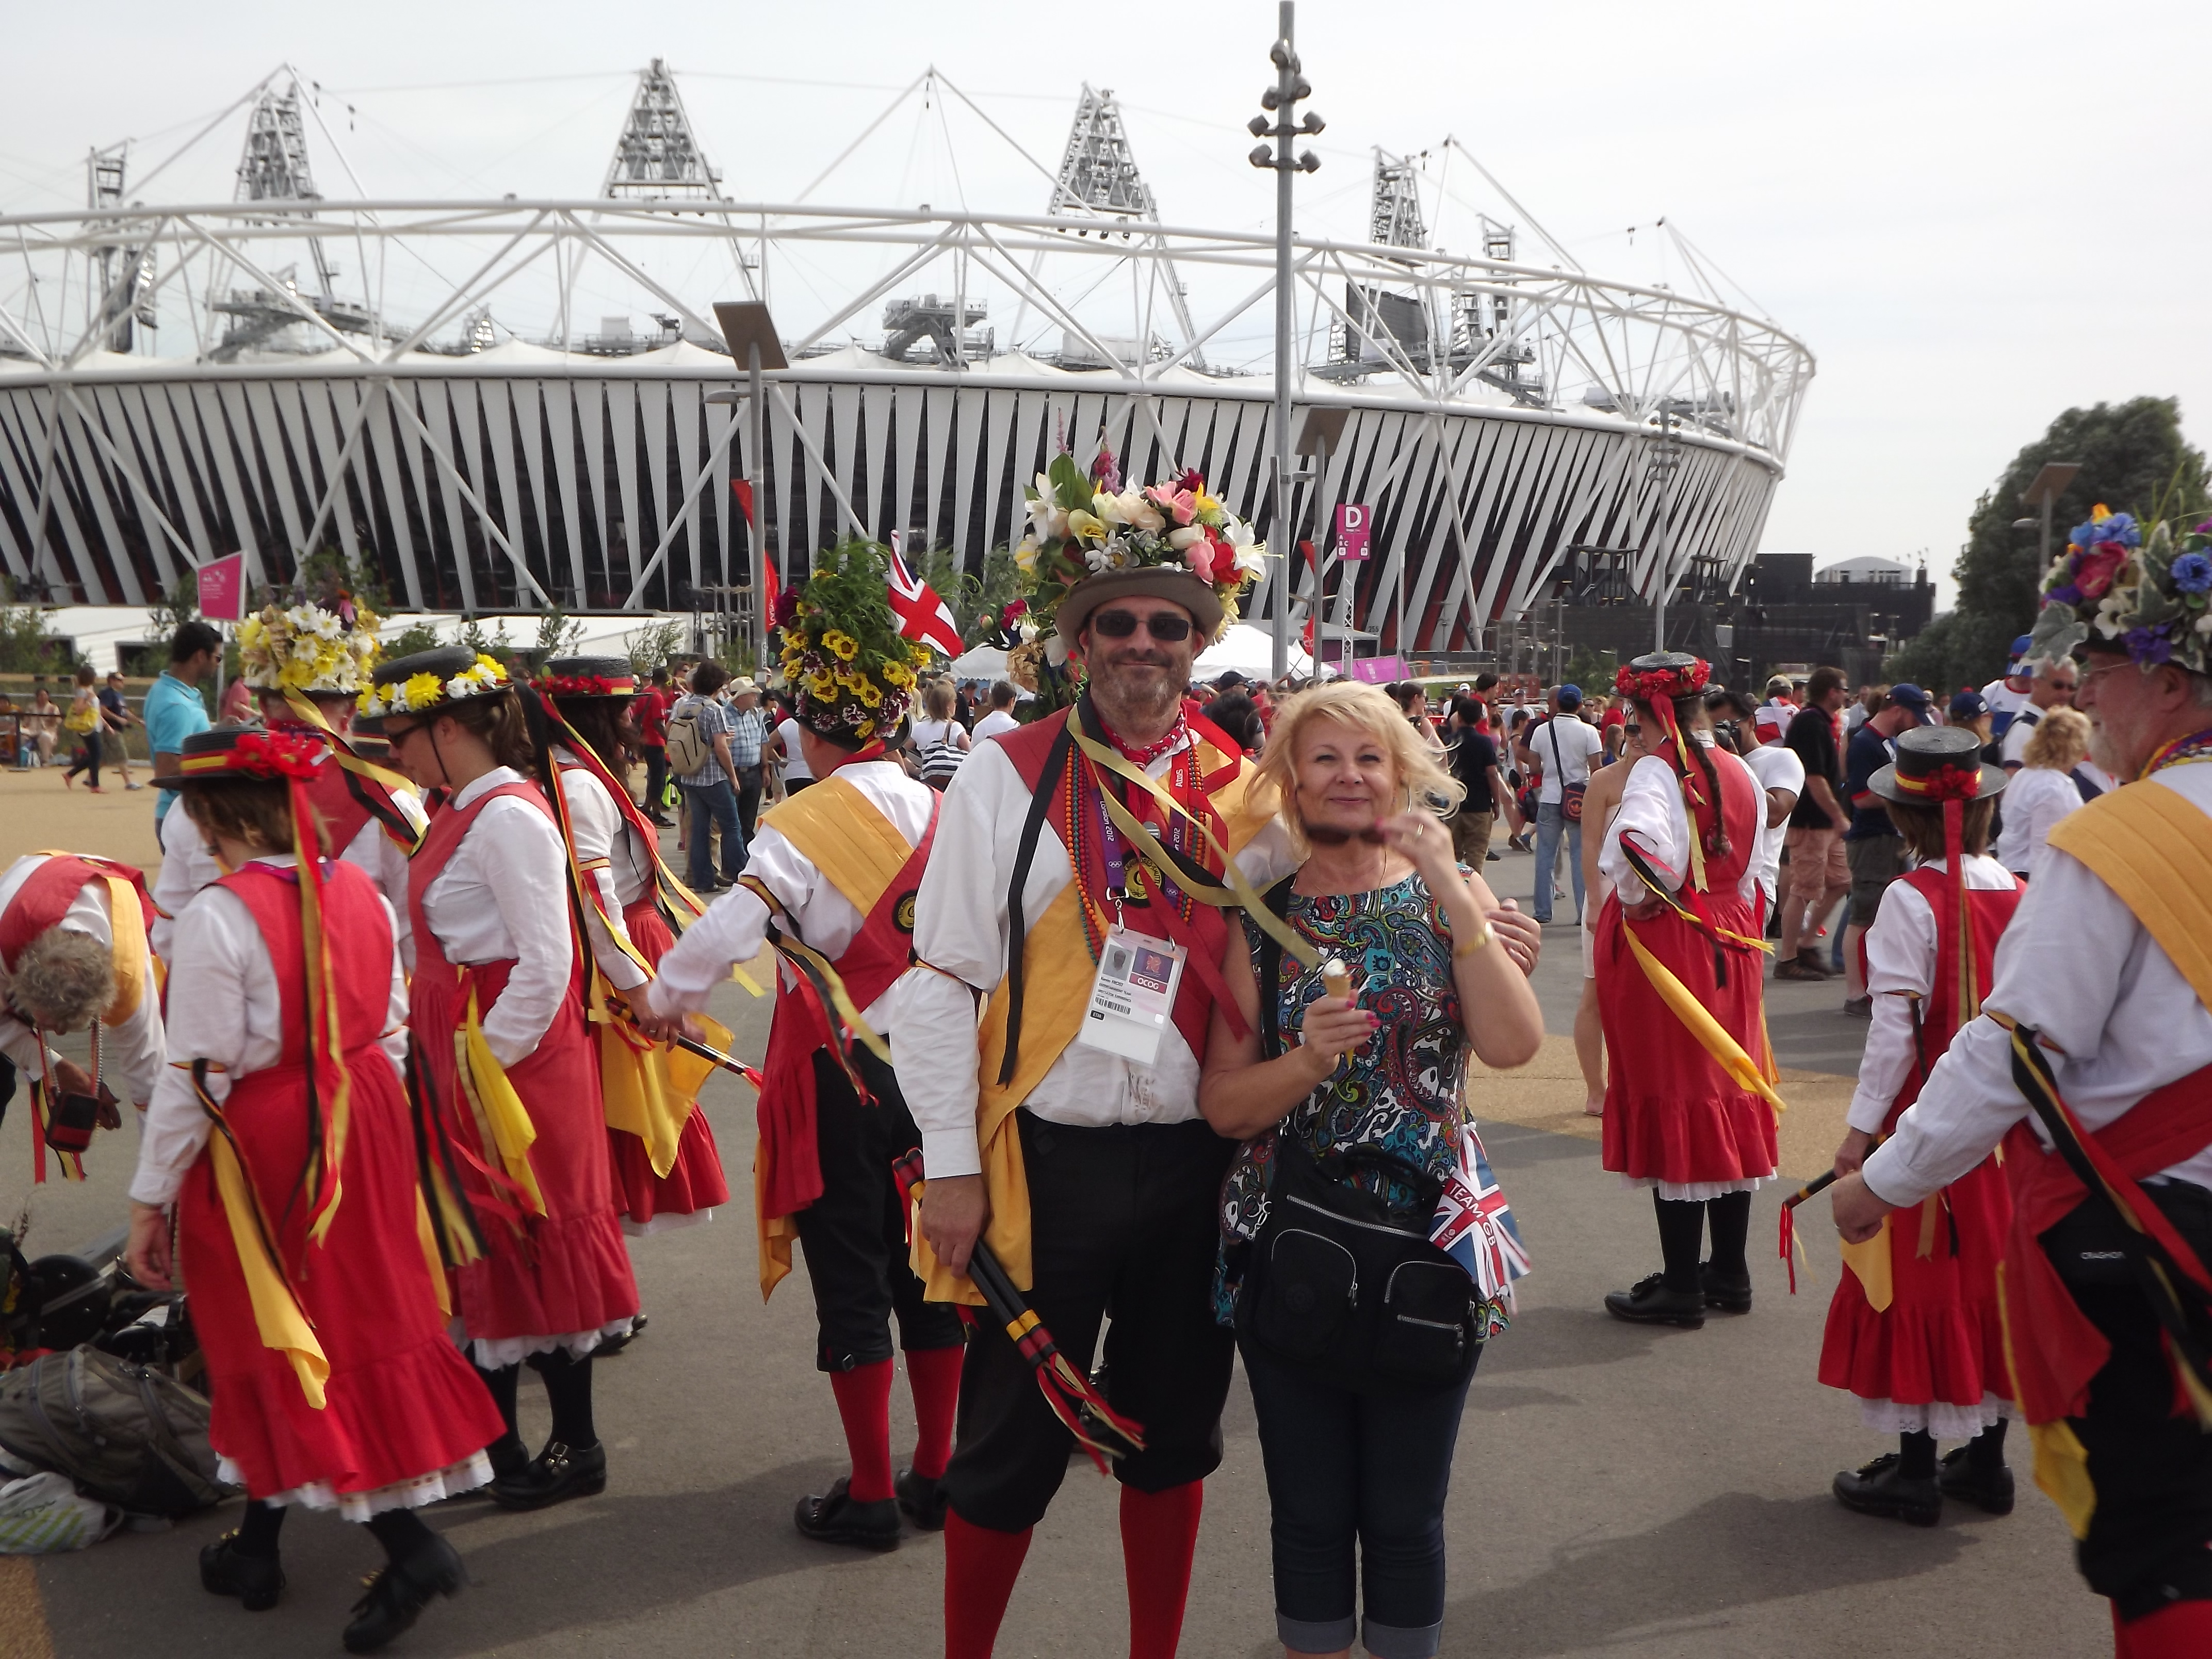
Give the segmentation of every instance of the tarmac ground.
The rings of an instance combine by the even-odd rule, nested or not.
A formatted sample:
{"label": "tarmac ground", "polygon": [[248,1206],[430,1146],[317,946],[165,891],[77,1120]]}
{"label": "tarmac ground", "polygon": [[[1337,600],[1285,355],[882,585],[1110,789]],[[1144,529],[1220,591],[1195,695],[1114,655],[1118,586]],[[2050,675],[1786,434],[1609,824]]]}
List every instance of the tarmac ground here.
{"label": "tarmac ground", "polygon": [[[1451,1659],[1551,1659],[1551,1656],[1791,1656],[1796,1659],[2090,1655],[2110,1651],[2106,1613],[2075,1577],[2066,1528],[2021,1471],[2020,1507],[2002,1520],[1954,1507],[1932,1530],[1846,1513],[1828,1493],[1832,1476],[1895,1445],[1861,1430],[1852,1403],[1814,1380],[1823,1320],[1839,1270],[1824,1202],[1801,1212],[1808,1255],[1794,1297],[1770,1246],[1788,1180],[1753,1200],[1754,1311],[1687,1332],[1626,1326],[1605,1316],[1599,1299],[1658,1265],[1650,1201],[1601,1170],[1568,1036],[1579,981],[1575,930],[1550,928],[1538,983],[1553,1038],[1531,1067],[1472,1083],[1486,1140],[1535,1259],[1511,1328],[1489,1345],[1469,1395],[1446,1519],[1450,1589],[1442,1651]],[[812,1313],[802,1272],[760,1304],[752,1229],[741,1203],[708,1224],[633,1243],[651,1330],[598,1370],[598,1419],[611,1465],[605,1494],[527,1516],[466,1500],[427,1512],[465,1555],[473,1583],[390,1650],[411,1656],[929,1655],[940,1651],[941,1538],[917,1533],[880,1556],[809,1543],[792,1529],[791,1505],[845,1469],[833,1397],[813,1366]],[[254,1659],[338,1651],[337,1636],[380,1553],[361,1529],[312,1512],[289,1519],[283,1542],[289,1588],[277,1609],[255,1615],[198,1589],[196,1551],[237,1522],[234,1501],[157,1533],[126,1533],[76,1555],[0,1560],[0,1659]],[[998,1650],[1001,1656],[1120,1656],[1127,1644],[1115,1492],[1079,1461],[1034,1542]],[[1274,1656],[1267,1504],[1249,1398],[1240,1382],[1224,1418],[1225,1462],[1210,1481],[1182,1652],[1196,1659]],[[1800,1182],[1826,1168],[1839,1134],[1863,1026],[1841,1015],[1839,987],[1770,985],[1769,1023],[1784,1073],[1783,1174]],[[131,1127],[95,1142],[85,1183],[31,1188],[24,1113],[0,1124],[0,1218],[29,1211],[33,1254],[76,1248],[122,1221],[137,1134]],[[0,860],[57,844],[153,860],[150,793],[65,799],[52,773],[0,776]],[[705,1103],[738,1188],[753,1145],[751,1091],[729,1078],[711,1083]],[[748,1059],[762,1053],[769,1007],[732,987],[720,1009]],[[1512,854],[1488,870],[1525,905],[1531,860]],[[525,1436],[546,1432],[543,1391],[525,1382]],[[895,1445],[913,1431],[904,1386],[894,1392]]]}

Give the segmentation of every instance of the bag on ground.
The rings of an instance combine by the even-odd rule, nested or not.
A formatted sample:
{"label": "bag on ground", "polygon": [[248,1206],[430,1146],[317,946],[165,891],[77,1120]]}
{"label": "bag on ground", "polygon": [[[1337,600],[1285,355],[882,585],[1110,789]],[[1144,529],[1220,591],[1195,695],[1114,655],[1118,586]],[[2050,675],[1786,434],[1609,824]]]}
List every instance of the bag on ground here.
{"label": "bag on ground", "polygon": [[67,1476],[86,1496],[132,1513],[176,1516],[207,1507],[231,1493],[216,1478],[217,1458],[208,1439],[210,1407],[205,1396],[157,1370],[126,1362],[88,1346],[46,1355],[0,1376],[0,1447],[15,1462]]}
{"label": "bag on ground", "polygon": [[125,1517],[122,1510],[82,1497],[66,1476],[48,1470],[0,1485],[0,1554],[40,1554],[77,1551],[103,1540],[121,1525]]}

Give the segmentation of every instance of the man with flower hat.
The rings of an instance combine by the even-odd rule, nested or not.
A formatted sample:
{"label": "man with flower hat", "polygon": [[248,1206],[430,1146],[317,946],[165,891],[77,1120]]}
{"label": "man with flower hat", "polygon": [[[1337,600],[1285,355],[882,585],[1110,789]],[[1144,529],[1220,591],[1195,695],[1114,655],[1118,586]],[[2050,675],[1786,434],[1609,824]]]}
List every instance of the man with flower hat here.
{"label": "man with flower hat", "polygon": [[[915,895],[930,851],[939,798],[886,755],[884,739],[902,721],[928,647],[903,637],[886,600],[889,562],[882,547],[850,541],[819,557],[811,580],[786,594],[777,611],[783,677],[797,690],[798,740],[815,783],[761,817],[743,876],[660,958],[649,989],[632,997],[649,1031],[672,1036],[737,967],[772,943],[784,958],[760,1091],[755,1188],[763,1297],[790,1272],[793,1237],[802,1245],[818,1318],[817,1367],[830,1376],[851,1455],[851,1474],[795,1505],[796,1528],[819,1541],[888,1550],[900,1542],[902,1510],[925,1530],[945,1524],[939,1481],[950,1458],[964,1331],[954,1310],[928,1302],[907,1257],[907,1211],[898,1166],[918,1158],[921,1141],[880,1035],[892,1028],[909,962]],[[895,1372],[892,1321],[896,1316],[919,1433],[910,1467],[893,1474],[889,1410]],[[945,1046],[940,1030],[921,1041],[923,1057]]]}
{"label": "man with flower hat", "polygon": [[[406,904],[407,860],[420,841],[427,818],[416,793],[399,776],[362,757],[349,740],[356,698],[368,686],[380,651],[375,615],[334,586],[314,599],[271,599],[239,627],[242,682],[254,691],[267,728],[316,734],[323,749],[307,797],[326,843],[368,874],[394,911],[402,962],[411,968],[414,951]],[[154,949],[166,957],[173,920],[197,893],[223,873],[189,815],[171,813],[161,823],[162,861],[153,893],[160,913],[154,924]]]}
{"label": "man with flower hat", "polygon": [[[1231,860],[1242,850],[1264,883],[1291,867],[1279,829],[1248,848],[1263,813],[1243,810],[1250,773],[1237,747],[1183,697],[1194,655],[1232,617],[1261,550],[1193,473],[1125,492],[1109,453],[1087,477],[1064,452],[1031,493],[1032,530],[1017,551],[1029,605],[1012,665],[1052,712],[976,745],[946,790],[935,848],[915,905],[915,972],[891,1022],[902,1083],[921,1129],[927,1177],[915,1255],[936,1297],[981,1304],[967,1269],[981,1238],[1076,1367],[1087,1372],[1110,1303],[1107,1395],[1114,1412],[1140,1425],[1143,1449],[1116,1463],[1133,1659],[1165,1659],[1176,1647],[1200,1512],[1202,1481],[1220,1462],[1219,1416],[1231,1379],[1234,1338],[1213,1320],[1214,1200],[1233,1146],[1216,1137],[1196,1110],[1199,1057],[1218,988],[1227,903],[1274,921]],[[988,1321],[969,1346],[962,1382],[959,1448],[945,1474],[947,1659],[978,1659],[990,1652],[1032,1533],[1065,1476],[1072,1440],[1014,1341]],[[1100,963],[1131,960],[1133,948],[1182,965],[1155,993],[1157,1024],[1107,1023]],[[985,1004],[978,1048],[968,1047],[979,999]]]}
{"label": "man with flower hat", "polygon": [[2032,655],[2083,661],[2076,706],[2089,717],[2099,763],[2127,781],[2061,823],[1999,948],[1981,1014],[1960,1030],[1888,1139],[1834,1188],[1835,1220],[1847,1242],[1873,1239],[1890,1211],[1914,1206],[1979,1164],[2002,1141],[2014,1214],[2002,1272],[2002,1308],[2018,1407],[2033,1443],[2037,1484],[2059,1504],[2077,1539],[2077,1563],[2093,1590],[2112,1600],[2118,1654],[2150,1659],[2212,1651],[2212,520],[2179,535],[2098,509],[2046,575]]}

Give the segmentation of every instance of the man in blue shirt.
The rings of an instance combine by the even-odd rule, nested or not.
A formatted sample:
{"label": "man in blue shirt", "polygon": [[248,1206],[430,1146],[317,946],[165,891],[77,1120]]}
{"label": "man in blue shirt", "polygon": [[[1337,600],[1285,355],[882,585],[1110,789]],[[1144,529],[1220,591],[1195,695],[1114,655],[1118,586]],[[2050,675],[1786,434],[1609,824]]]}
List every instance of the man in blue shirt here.
{"label": "man in blue shirt", "polygon": [[170,643],[170,666],[152,685],[144,700],[143,714],[157,782],[161,783],[155,810],[156,831],[176,797],[180,751],[185,738],[210,728],[210,721],[198,686],[214,672],[222,644],[219,632],[207,623],[194,621],[181,625]]}
{"label": "man in blue shirt", "polygon": [[1929,699],[1925,690],[1909,682],[1890,686],[1886,706],[1863,721],[1848,744],[1845,764],[1847,802],[1853,814],[1844,840],[1851,880],[1848,924],[1843,939],[1847,993],[1844,1012],[1854,1017],[1871,1018],[1872,1005],[1865,983],[1862,940],[1876,917],[1883,892],[1904,871],[1904,845],[1881,799],[1871,792],[1870,777],[1893,758],[1892,740],[1905,728],[1930,723]]}

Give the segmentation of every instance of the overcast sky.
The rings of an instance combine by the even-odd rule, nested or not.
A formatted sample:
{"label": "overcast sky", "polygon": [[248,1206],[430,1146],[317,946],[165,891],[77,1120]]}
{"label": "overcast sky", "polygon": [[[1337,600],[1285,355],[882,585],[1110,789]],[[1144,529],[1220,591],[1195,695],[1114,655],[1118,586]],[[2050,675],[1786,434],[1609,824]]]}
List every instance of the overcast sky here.
{"label": "overcast sky", "polygon": [[[1322,173],[1302,181],[1301,230],[1356,236],[1364,222],[1371,145],[1415,153],[1456,136],[1593,274],[1686,284],[1658,220],[1675,224],[1767,315],[1810,346],[1819,364],[1763,550],[1928,559],[1946,577],[1977,496],[2064,407],[2144,394],[2177,395],[2199,444],[2211,430],[2212,100],[2192,77],[2212,54],[2212,8],[2192,0],[1823,4],[1583,3],[1492,7],[1416,0],[1304,0],[1298,44],[1327,131]],[[1243,162],[1276,8],[1244,0],[1123,0],[1110,7],[667,0],[648,6],[538,0],[526,6],[383,0],[373,8],[110,3],[15,5],[5,16],[9,96],[0,103],[0,212],[82,205],[86,149],[132,136],[141,170],[281,61],[323,86],[320,109],[368,194],[583,196],[597,190],[639,67],[656,54],[671,61],[702,143],[736,198],[789,200],[932,62],[1030,152],[1054,163],[1084,80],[1121,94],[1136,155],[1170,223],[1271,228],[1271,179]],[[896,115],[816,199],[1039,210],[1045,182],[958,107]],[[234,117],[153,188],[150,199],[227,200],[243,121]],[[1471,208],[1513,217],[1462,167],[1433,238],[1471,248]],[[350,195],[343,168],[311,128],[310,148],[325,195]]]}

